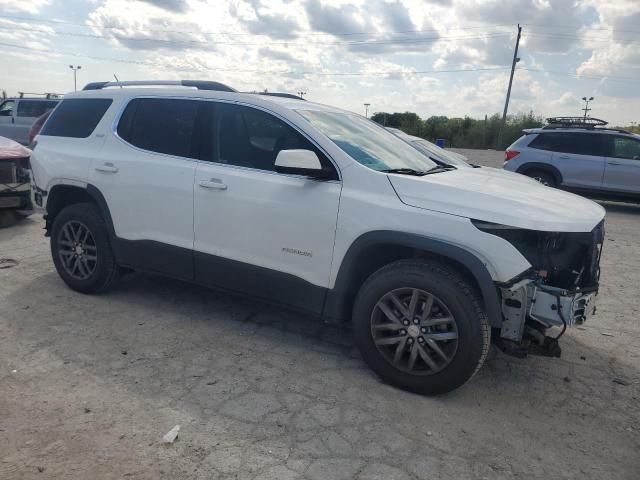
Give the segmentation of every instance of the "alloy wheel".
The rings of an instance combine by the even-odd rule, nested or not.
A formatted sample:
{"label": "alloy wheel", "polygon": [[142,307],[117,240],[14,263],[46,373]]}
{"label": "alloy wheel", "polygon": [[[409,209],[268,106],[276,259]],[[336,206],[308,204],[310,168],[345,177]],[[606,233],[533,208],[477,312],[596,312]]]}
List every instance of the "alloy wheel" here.
{"label": "alloy wheel", "polygon": [[382,296],[375,305],[371,317],[371,333],[377,349],[387,361],[397,369],[413,375],[429,375],[439,372],[449,364],[455,356],[458,345],[458,331],[455,319],[445,304],[434,295],[424,290],[413,288],[399,288],[391,291]]}
{"label": "alloy wheel", "polygon": [[58,250],[58,255],[65,272],[72,277],[79,280],[86,280],[94,273],[97,263],[97,249],[95,241],[91,232],[86,225],[79,221],[75,220],[70,220],[64,224],[60,230],[57,240]]}

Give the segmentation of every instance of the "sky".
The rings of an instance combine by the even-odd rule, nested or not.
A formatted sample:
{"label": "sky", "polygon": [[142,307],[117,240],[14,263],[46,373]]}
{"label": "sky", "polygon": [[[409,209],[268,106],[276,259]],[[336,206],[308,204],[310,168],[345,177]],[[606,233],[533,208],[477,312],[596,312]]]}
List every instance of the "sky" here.
{"label": "sky", "polygon": [[120,80],[201,79],[220,81],[242,91],[306,92],[305,98],[364,114],[364,103],[370,104],[369,112],[414,111],[424,118],[434,115],[482,117],[503,111],[518,23],[523,27],[509,113],[530,112],[543,116],[582,115],[582,97],[594,97],[590,114],[617,126],[640,122],[640,0],[214,0],[0,0],[0,46],[3,66],[0,70],[0,88],[12,95],[19,91],[64,93],[74,89],[71,65],[78,66],[78,87],[92,81],[113,80],[114,73]]}

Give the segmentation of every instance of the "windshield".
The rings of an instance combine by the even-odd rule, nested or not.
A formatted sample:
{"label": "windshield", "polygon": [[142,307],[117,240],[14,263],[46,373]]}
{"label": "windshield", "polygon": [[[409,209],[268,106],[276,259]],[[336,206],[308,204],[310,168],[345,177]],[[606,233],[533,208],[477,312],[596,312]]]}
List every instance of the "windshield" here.
{"label": "windshield", "polygon": [[296,110],[316,128],[330,139],[341,149],[359,163],[372,169],[379,171],[401,169],[409,169],[419,171],[425,171],[434,168],[437,164],[385,129],[374,122],[353,114],[334,112],[310,110]]}
{"label": "windshield", "polygon": [[449,165],[467,167],[471,166],[461,158],[456,155],[450,153],[434,144],[431,143],[424,140],[412,141],[413,144],[417,150],[428,156],[433,156]]}

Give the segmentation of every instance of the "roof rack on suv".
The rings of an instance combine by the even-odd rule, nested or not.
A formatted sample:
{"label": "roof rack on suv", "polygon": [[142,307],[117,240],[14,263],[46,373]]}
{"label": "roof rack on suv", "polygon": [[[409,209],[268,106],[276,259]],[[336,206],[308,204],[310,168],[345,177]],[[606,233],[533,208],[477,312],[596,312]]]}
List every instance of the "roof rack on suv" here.
{"label": "roof rack on suv", "polygon": [[236,90],[224,84],[218,82],[212,81],[186,80],[169,80],[165,81],[136,81],[102,82],[92,82],[87,84],[82,90],[98,90],[110,87],[137,86],[175,86],[194,87],[200,90],[208,90],[217,91],[236,92]]}
{"label": "roof rack on suv", "polygon": [[289,98],[293,99],[304,100],[304,98],[300,96],[293,94],[289,93],[271,92],[248,92],[251,93],[261,95],[272,96],[276,97]]}
{"label": "roof rack on suv", "polygon": [[609,123],[600,119],[588,117],[551,117],[547,119],[548,125],[544,126],[543,129],[564,128],[570,127],[575,128],[581,128],[592,129],[598,126],[604,126]]}
{"label": "roof rack on suv", "polygon": [[63,95],[51,92],[38,93],[28,92],[18,92],[19,98],[24,98],[26,94],[27,95],[38,96],[43,96],[47,99],[56,99],[61,97]]}

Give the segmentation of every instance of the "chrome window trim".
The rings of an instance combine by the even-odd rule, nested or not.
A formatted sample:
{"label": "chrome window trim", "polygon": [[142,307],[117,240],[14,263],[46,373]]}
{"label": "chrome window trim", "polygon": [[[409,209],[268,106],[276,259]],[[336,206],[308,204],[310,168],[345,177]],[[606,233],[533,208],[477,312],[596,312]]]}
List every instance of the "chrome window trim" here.
{"label": "chrome window trim", "polygon": [[[295,178],[303,178],[309,180],[320,181],[327,183],[342,183],[341,171],[337,164],[324,148],[319,145],[301,129],[287,120],[277,113],[258,105],[252,104],[237,100],[231,100],[201,97],[183,96],[141,95],[137,95],[125,99],[119,107],[115,114],[111,123],[111,132],[120,142],[137,151],[171,158],[186,161],[200,163],[206,165],[214,165],[266,173]],[[230,104],[244,106],[263,111],[274,116],[292,128],[306,139],[323,153],[332,164],[338,175],[338,180],[327,180],[313,179],[300,175],[296,175],[279,173],[273,170],[266,170],[199,159],[188,157],[177,156],[145,149],[135,146],[124,139],[119,135],[117,129],[122,116],[131,101],[137,99],[157,99],[180,100],[205,101],[209,102]]]}

